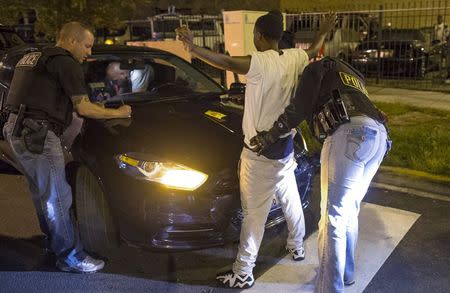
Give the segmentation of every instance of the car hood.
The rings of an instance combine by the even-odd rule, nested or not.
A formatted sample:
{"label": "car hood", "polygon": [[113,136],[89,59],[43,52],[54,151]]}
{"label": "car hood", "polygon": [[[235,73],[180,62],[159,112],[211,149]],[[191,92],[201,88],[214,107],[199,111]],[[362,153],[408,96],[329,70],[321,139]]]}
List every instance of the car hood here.
{"label": "car hood", "polygon": [[204,172],[214,172],[229,168],[235,168],[243,145],[243,139],[241,127],[242,119],[242,112],[235,109],[223,106],[218,99],[206,98],[202,99],[181,99],[170,101],[163,101],[155,103],[137,104],[132,106],[132,118],[127,120],[123,119],[104,120],[101,124],[111,138],[116,153],[141,153],[153,156],[159,160],[180,163]]}

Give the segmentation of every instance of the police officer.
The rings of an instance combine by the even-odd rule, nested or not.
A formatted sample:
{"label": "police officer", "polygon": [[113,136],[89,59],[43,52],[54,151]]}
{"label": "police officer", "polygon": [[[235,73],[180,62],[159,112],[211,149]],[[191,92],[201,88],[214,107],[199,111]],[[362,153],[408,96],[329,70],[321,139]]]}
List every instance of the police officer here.
{"label": "police officer", "polygon": [[280,135],[289,131],[303,120],[307,120],[310,128],[318,139],[324,142],[321,154],[321,217],[319,225],[319,258],[320,264],[315,289],[316,293],[344,292],[344,285],[351,285],[355,282],[354,275],[354,254],[358,230],[358,215],[361,202],[390,144],[387,133],[384,114],[377,109],[369,100],[363,76],[348,64],[335,58],[325,58],[307,66],[299,82],[299,86],[292,102],[280,116],[271,129],[260,133],[251,139],[251,145],[256,146],[256,151],[261,152],[277,140]]}
{"label": "police officer", "polygon": [[65,178],[65,166],[60,137],[71,121],[73,109],[81,116],[95,119],[118,118],[126,118],[131,116],[131,109],[127,104],[117,109],[108,109],[90,102],[87,95],[81,63],[91,52],[94,40],[94,36],[86,26],[77,22],[71,22],[64,25],[59,34],[56,46],[27,54],[17,64],[7,99],[7,107],[11,112],[3,130],[4,135],[26,176],[41,228],[48,238],[52,250],[57,258],[57,267],[63,271],[82,273],[96,272],[104,267],[104,262],[89,256],[83,249],[78,236],[78,232],[70,216],[69,209],[72,203],[72,191]]}
{"label": "police officer", "polygon": [[264,227],[274,196],[282,207],[289,231],[286,247],[294,261],[304,260],[305,254],[303,240],[305,230],[303,213],[294,172],[296,165],[294,157],[292,135],[287,133],[275,147],[267,150],[259,157],[249,148],[250,138],[260,130],[269,129],[273,122],[289,103],[297,86],[298,78],[308,63],[310,58],[316,57],[326,35],[335,23],[335,13],[323,18],[319,33],[309,50],[295,49],[279,50],[278,46],[283,30],[283,19],[280,11],[272,11],[256,19],[253,35],[253,41],[257,52],[253,52],[251,56],[234,57],[216,53],[193,44],[193,37],[189,30],[184,27],[177,29],[177,34],[195,56],[219,68],[246,75],[247,80],[243,121],[244,142],[246,146],[242,151],[240,159],[240,181],[241,201],[244,217],[241,230],[238,254],[231,270],[218,273],[216,278],[219,286],[244,289],[254,285],[253,269],[264,232]]}

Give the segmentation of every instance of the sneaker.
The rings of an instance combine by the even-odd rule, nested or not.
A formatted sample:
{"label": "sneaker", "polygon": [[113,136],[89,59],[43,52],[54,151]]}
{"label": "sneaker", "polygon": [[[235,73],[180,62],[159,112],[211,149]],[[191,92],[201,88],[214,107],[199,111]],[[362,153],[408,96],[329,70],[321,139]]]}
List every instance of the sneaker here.
{"label": "sneaker", "polygon": [[355,280],[354,279],[349,281],[344,280],[344,285],[346,286],[350,286],[354,284],[355,284]]}
{"label": "sneaker", "polygon": [[64,272],[85,273],[94,273],[104,268],[105,262],[101,260],[92,258],[93,257],[87,256],[82,260],[77,263],[73,264],[68,264],[67,261],[63,260],[58,260],[56,264],[57,268]]}
{"label": "sneaker", "polygon": [[217,274],[216,279],[219,285],[219,286],[227,288],[234,288],[247,289],[253,286],[254,282],[254,279],[252,274],[244,274],[242,275],[236,274],[231,270],[225,272]]}
{"label": "sneaker", "polygon": [[287,250],[291,255],[293,260],[296,261],[300,261],[305,259],[305,250],[303,246],[301,247],[296,249],[286,248]]}

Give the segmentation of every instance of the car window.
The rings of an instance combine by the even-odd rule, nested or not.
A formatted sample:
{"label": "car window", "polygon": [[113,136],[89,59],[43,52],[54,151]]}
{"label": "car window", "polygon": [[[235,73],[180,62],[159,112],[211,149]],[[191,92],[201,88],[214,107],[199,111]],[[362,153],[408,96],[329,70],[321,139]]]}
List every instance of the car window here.
{"label": "car window", "polygon": [[419,30],[383,30],[382,33],[382,38],[380,38],[384,40],[397,41],[401,41],[416,40],[425,41],[425,37],[421,31]]}
{"label": "car window", "polygon": [[178,19],[168,20],[164,19],[162,20],[155,20],[153,23],[155,32],[169,32],[171,33],[175,31],[175,29],[179,27],[180,26],[180,22]]}
{"label": "car window", "polygon": [[221,94],[223,91],[222,87],[197,70],[190,64],[176,56],[161,54],[150,57],[123,55],[99,55],[89,59],[84,65],[86,81],[91,101],[98,102],[103,102],[114,101],[122,99],[128,102],[139,102],[149,100],[170,98],[172,97],[195,96],[212,93]]}
{"label": "car window", "polygon": [[152,36],[151,27],[150,25],[132,25],[131,28],[132,28],[131,30],[132,36],[143,38],[148,38],[149,40]]}

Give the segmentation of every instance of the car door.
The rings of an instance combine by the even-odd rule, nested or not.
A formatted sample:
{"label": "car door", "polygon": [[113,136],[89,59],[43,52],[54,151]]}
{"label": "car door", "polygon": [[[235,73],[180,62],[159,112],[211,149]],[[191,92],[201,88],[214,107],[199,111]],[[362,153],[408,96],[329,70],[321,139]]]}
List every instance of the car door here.
{"label": "car door", "polygon": [[21,169],[15,161],[13,153],[8,143],[3,136],[3,126],[6,121],[8,117],[6,112],[4,112],[4,108],[6,103],[6,99],[8,92],[8,87],[0,81],[0,139],[0,170],[8,169],[6,164],[13,166],[17,170],[21,171]]}

